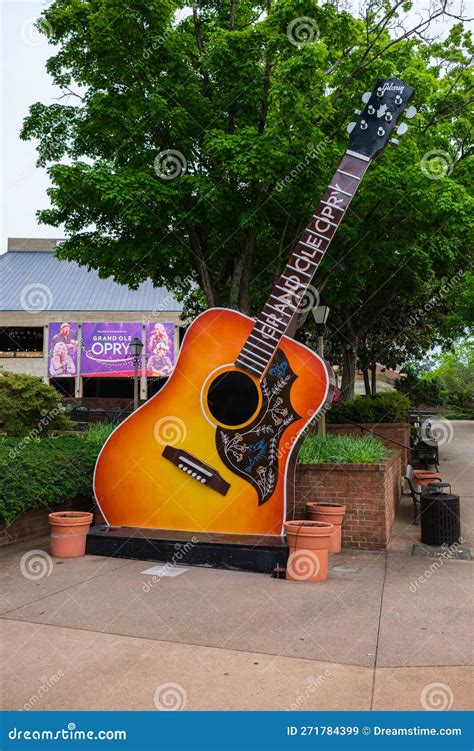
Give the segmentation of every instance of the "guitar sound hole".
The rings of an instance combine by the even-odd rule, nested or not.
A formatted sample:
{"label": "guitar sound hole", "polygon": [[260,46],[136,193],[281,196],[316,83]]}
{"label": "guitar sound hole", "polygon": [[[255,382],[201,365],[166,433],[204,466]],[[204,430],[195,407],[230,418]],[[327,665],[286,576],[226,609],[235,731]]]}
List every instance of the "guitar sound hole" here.
{"label": "guitar sound hole", "polygon": [[207,399],[209,411],[218,423],[232,427],[244,424],[252,417],[258,407],[259,399],[258,388],[252,379],[244,373],[235,371],[230,371],[217,376],[209,388]]}

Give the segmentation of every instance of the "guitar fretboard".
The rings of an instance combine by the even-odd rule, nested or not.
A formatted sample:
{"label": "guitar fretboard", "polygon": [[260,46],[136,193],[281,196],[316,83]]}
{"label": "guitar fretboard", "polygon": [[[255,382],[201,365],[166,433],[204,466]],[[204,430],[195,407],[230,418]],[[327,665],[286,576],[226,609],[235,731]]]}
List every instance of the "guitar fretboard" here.
{"label": "guitar fretboard", "polygon": [[314,275],[326,252],[369,164],[369,160],[347,153],[343,158],[309,223],[301,235],[290,257],[284,270],[273,286],[270,296],[256,322],[235,363],[239,367],[257,376],[262,377],[291,321],[301,304]]}

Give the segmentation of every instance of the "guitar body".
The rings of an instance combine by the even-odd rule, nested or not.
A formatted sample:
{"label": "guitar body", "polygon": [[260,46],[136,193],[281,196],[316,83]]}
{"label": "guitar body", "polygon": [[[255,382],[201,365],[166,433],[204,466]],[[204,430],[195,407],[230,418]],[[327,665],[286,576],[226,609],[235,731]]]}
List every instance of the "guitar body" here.
{"label": "guitar body", "polygon": [[326,363],[305,346],[287,337],[282,337],[270,366],[261,380],[233,364],[252,330],[255,320],[231,310],[218,308],[208,310],[196,318],[186,333],[174,371],[163,389],[115,429],[98,456],[94,478],[94,488],[96,499],[108,525],[192,531],[281,536],[288,505],[292,501],[297,440],[303,430],[330,398],[331,373]]}

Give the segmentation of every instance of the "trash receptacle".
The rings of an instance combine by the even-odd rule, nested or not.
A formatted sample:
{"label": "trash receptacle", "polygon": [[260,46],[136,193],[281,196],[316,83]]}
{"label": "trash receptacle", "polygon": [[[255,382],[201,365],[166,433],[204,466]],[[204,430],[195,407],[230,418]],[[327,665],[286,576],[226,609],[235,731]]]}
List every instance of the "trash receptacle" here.
{"label": "trash receptacle", "polygon": [[425,487],[421,492],[420,506],[421,543],[433,546],[451,545],[459,541],[461,536],[460,523],[460,500],[458,495],[436,491]]}

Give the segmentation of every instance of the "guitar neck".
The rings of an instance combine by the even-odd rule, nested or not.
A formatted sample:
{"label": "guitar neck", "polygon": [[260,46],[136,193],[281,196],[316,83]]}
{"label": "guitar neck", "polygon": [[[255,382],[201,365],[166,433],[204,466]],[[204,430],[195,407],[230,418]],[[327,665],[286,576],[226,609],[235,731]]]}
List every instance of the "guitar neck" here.
{"label": "guitar neck", "polygon": [[306,293],[315,273],[319,266],[369,165],[370,159],[346,152],[311,219],[297,242],[284,270],[273,286],[271,293],[235,363],[239,367],[259,377],[263,375],[272,358],[281,338],[286,332]]}

